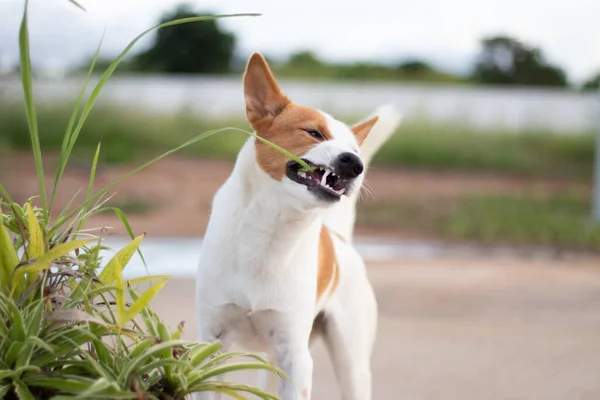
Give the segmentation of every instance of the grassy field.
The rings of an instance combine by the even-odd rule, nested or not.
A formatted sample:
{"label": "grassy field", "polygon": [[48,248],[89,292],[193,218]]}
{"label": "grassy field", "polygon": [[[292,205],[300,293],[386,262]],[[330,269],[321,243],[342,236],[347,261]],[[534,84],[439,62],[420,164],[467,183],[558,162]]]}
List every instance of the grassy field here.
{"label": "grassy field", "polygon": [[[517,132],[502,130],[481,130],[461,123],[440,124],[421,119],[406,122],[378,155],[375,162],[384,165],[426,168],[436,170],[486,171],[529,176],[570,178],[578,180],[589,178],[592,172],[594,132],[551,132],[540,130]],[[102,162],[122,162],[137,161],[142,157],[173,147],[201,132],[228,126],[250,129],[247,123],[243,118],[220,120],[190,113],[164,114],[120,107],[112,107],[99,105],[92,112],[75,148],[74,155],[84,160],[90,160],[98,142],[102,140]],[[26,120],[21,104],[0,104],[0,150],[21,149],[30,148]],[[42,145],[46,149],[59,149],[69,117],[69,106],[60,104],[39,106],[38,115]],[[233,158],[247,135],[237,132],[223,132],[190,147],[183,152],[188,155],[216,158]]]}
{"label": "grassy field", "polygon": [[360,205],[357,222],[375,228],[391,229],[400,226],[407,231],[426,236],[455,241],[468,241],[492,245],[543,245],[566,249],[600,251],[600,225],[591,223],[590,218],[591,201],[584,196],[566,193],[540,197],[533,194],[513,195],[470,195],[451,199],[434,198],[425,196],[399,199],[394,202]]}
{"label": "grassy field", "polygon": [[[558,191],[541,195],[534,193],[516,194],[512,192],[481,195],[470,192],[447,198],[421,193],[396,200],[362,204],[358,222],[363,227],[388,229],[435,238],[495,244],[546,245],[569,249],[600,250],[600,227],[592,225],[589,218],[590,204],[589,193],[563,193]],[[377,156],[375,164],[397,167],[445,171],[484,172],[506,176],[531,177],[549,182],[559,178],[564,182],[585,183],[590,180],[593,168],[594,146],[594,132],[551,132],[540,130],[521,132],[498,130],[479,130],[463,124],[438,124],[422,119],[405,122]],[[121,107],[97,106],[93,111],[75,146],[73,158],[85,165],[91,162],[98,142],[102,140],[101,161],[105,164],[140,162],[157,153],[173,147],[202,132],[229,126],[250,129],[243,118],[220,120],[184,112],[169,115]],[[0,153],[30,147],[25,116],[19,104],[2,104],[0,108]],[[187,157],[232,159],[248,136],[238,132],[222,132],[182,151]],[[38,108],[41,143],[44,150],[58,150],[69,118],[68,106],[57,104]],[[145,199],[133,199],[119,206],[134,214],[154,212],[154,206]]]}

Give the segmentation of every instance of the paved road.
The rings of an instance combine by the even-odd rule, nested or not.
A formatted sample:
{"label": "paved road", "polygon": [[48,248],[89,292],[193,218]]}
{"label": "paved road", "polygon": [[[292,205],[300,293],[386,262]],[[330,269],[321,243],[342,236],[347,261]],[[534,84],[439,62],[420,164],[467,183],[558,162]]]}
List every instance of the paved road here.
{"label": "paved road", "polygon": [[[471,400],[600,400],[600,261],[575,262],[496,260],[447,260],[401,260],[393,265],[372,265],[368,270],[378,297],[380,312],[379,334],[373,358],[374,400]],[[186,337],[192,339],[196,335],[193,299],[193,281],[177,280],[169,284],[159,296],[155,308],[173,326],[180,320],[187,320]],[[333,372],[324,348],[319,343],[313,351],[315,362],[314,400],[339,399]]]}

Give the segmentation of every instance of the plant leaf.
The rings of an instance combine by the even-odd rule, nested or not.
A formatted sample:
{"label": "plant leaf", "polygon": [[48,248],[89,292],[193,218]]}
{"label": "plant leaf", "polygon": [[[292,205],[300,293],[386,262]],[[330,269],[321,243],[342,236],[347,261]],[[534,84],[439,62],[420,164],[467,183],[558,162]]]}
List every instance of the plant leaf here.
{"label": "plant leaf", "polygon": [[136,284],[145,282],[150,281],[162,279],[168,279],[172,278],[172,276],[166,275],[155,275],[151,276],[147,276],[135,278],[127,280],[128,285],[134,285]]}
{"label": "plant leaf", "polygon": [[239,384],[235,384],[227,382],[215,381],[210,381],[206,381],[196,386],[192,387],[188,387],[187,393],[192,393],[202,391],[208,391],[221,392],[226,393],[226,391],[245,392],[250,393],[262,399],[267,400],[282,400],[277,396],[253,387],[245,385]]}
{"label": "plant leaf", "polygon": [[119,327],[123,328],[125,324],[126,313],[125,296],[125,284],[122,278],[122,270],[123,268],[120,263],[119,259],[115,256],[115,278],[116,282],[115,284],[116,288],[115,293],[117,309],[117,316]]}
{"label": "plant leaf", "polygon": [[37,300],[33,308],[33,312],[28,315],[26,319],[27,333],[28,337],[37,337],[41,331],[43,319],[44,300]]}
{"label": "plant leaf", "polygon": [[34,396],[32,394],[24,383],[19,380],[14,380],[13,383],[15,390],[16,393],[19,400],[35,400]]}
{"label": "plant leaf", "polygon": [[24,210],[27,217],[28,224],[29,238],[28,255],[29,259],[38,258],[44,254],[44,247],[43,236],[41,228],[36,216],[30,203],[26,203]]}
{"label": "plant leaf", "polygon": [[113,284],[117,279],[117,275],[122,275],[122,270],[129,262],[135,252],[138,248],[145,235],[143,234],[131,241],[118,252],[113,257],[101,272],[98,277],[105,285]]}
{"label": "plant leaf", "polygon": [[93,239],[82,239],[80,240],[75,240],[60,244],[47,252],[32,263],[25,266],[22,266],[14,270],[12,290],[13,292],[18,281],[21,275],[38,271],[50,268],[52,261],[64,256],[70,252],[84,245]]}
{"label": "plant leaf", "polygon": [[208,356],[212,355],[218,351],[221,347],[220,341],[216,341],[209,344],[202,345],[198,345],[197,351],[192,350],[190,353],[190,365],[194,368],[201,364]]}
{"label": "plant leaf", "polygon": [[5,188],[0,183],[0,195],[1,195],[0,199],[1,201],[2,197],[6,200],[7,203],[13,203],[13,201],[12,199]]}
{"label": "plant leaf", "polygon": [[126,310],[125,315],[125,323],[129,322],[139,314],[141,310],[147,306],[150,302],[160,291],[168,281],[167,279],[159,281],[148,289],[135,300],[133,304]]}
{"label": "plant leaf", "polygon": [[193,379],[190,379],[189,385],[192,386],[197,385],[202,382],[214,377],[227,373],[235,371],[244,370],[258,369],[263,370],[267,370],[278,374],[282,374],[283,372],[277,368],[269,364],[261,363],[239,363],[223,365],[211,368],[198,374],[198,376]]}
{"label": "plant leaf", "polygon": [[14,248],[7,229],[4,225],[4,216],[0,207],[0,289],[7,287],[12,274],[19,262],[17,254]]}
{"label": "plant leaf", "polygon": [[[121,221],[126,229],[131,239],[134,240],[135,236],[132,228],[126,216],[120,208],[114,207],[105,207],[101,210],[106,211],[113,211]],[[149,275],[149,270],[148,270],[146,262],[140,249],[138,247],[137,251],[146,269],[146,271]]]}
{"label": "plant leaf", "polygon": [[[27,254],[29,260],[41,257],[45,251],[45,245],[41,228],[30,202],[25,204],[24,211],[27,217],[28,224],[29,242]],[[27,278],[27,287],[31,286],[36,280],[39,274],[31,272]]]}
{"label": "plant leaf", "polygon": [[74,321],[79,322],[92,322],[110,328],[110,325],[106,324],[103,320],[99,318],[89,314],[84,311],[72,308],[73,309],[59,309],[45,315],[46,318],[51,319],[58,322],[70,322]]}
{"label": "plant leaf", "polygon": [[133,373],[139,369],[143,365],[147,362],[147,360],[153,356],[160,354],[164,349],[180,346],[186,345],[188,342],[180,340],[174,340],[166,342],[160,343],[152,346],[146,350],[141,354],[135,358],[133,358],[123,367],[119,376],[119,381],[123,386],[129,380]]}

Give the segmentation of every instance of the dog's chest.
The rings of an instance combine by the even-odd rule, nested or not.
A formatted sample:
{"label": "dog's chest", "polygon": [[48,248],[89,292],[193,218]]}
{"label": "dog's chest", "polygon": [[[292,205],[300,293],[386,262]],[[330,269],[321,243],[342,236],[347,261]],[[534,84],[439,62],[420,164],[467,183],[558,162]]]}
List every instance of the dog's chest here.
{"label": "dog's chest", "polygon": [[263,310],[275,310],[291,312],[300,307],[314,307],[316,292],[318,245],[320,221],[295,219],[284,213],[266,212],[263,205],[256,201],[245,201],[241,204],[230,204],[224,208],[225,201],[220,201],[221,197],[229,199],[237,198],[228,186],[219,193],[203,246],[198,278],[204,300],[218,306],[231,303],[247,313]]}
{"label": "dog's chest", "polygon": [[[206,257],[202,263],[207,267],[198,278],[202,283],[204,293],[209,301],[215,305],[234,304],[241,312],[248,313],[266,310],[275,310],[283,312],[294,312],[300,308],[313,308],[316,296],[317,252],[316,246],[298,246],[294,250],[282,251],[278,244],[262,244],[253,237],[240,237],[226,245],[227,251],[219,251]],[[212,246],[217,249],[222,246]]]}
{"label": "dog's chest", "polygon": [[291,310],[310,300],[314,300],[316,287],[316,254],[308,249],[299,249],[300,251],[289,254],[257,248],[253,243],[236,245],[235,256],[231,258],[230,263],[222,269],[223,273],[219,279],[226,299],[247,312],[253,312],[263,310]]}

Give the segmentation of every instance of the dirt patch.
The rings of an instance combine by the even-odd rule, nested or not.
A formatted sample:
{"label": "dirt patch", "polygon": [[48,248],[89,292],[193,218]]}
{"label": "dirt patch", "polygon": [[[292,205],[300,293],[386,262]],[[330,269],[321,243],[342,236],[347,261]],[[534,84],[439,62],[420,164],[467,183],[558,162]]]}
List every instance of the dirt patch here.
{"label": "dirt patch", "polygon": [[[108,203],[123,208],[136,232],[144,232],[156,236],[199,236],[204,233],[209,216],[212,197],[229,175],[233,167],[233,161],[202,160],[180,157],[170,157],[143,170],[109,192],[114,195]],[[482,173],[447,172],[400,169],[391,169],[374,166],[369,170],[363,201],[370,207],[404,198],[432,198],[449,200],[470,194],[499,194],[516,195],[524,192],[547,193],[575,192],[588,196],[591,190],[588,184],[546,179],[514,177]],[[8,154],[0,157],[0,181],[12,195],[15,201],[22,202],[38,192],[33,160],[29,154]],[[81,200],[87,190],[90,165],[72,164],[65,173],[56,201],[54,216],[64,207],[79,189]],[[379,225],[371,224],[368,218],[359,218],[358,234],[373,234],[414,238],[423,235],[400,225],[383,228]],[[136,165],[107,165],[98,168],[95,189],[100,189],[131,171]],[[107,213],[90,218],[89,227],[113,227],[112,234],[123,235],[125,231],[120,221],[114,214]],[[55,162],[49,157],[45,164],[47,171],[53,171]],[[47,173],[46,182],[50,191],[54,176]]]}

